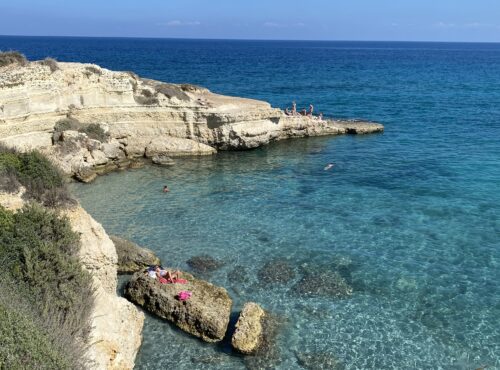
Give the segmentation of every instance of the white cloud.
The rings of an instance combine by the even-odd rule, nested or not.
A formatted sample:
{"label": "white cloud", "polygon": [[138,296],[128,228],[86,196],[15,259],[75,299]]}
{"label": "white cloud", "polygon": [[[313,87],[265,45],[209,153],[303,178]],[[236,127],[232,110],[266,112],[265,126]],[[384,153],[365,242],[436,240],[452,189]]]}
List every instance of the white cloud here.
{"label": "white cloud", "polygon": [[201,22],[197,21],[184,21],[176,20],[172,20],[166,23],[166,25],[170,27],[189,26],[197,26],[201,25]]}
{"label": "white cloud", "polygon": [[457,26],[455,23],[446,22],[442,21],[440,21],[434,24],[434,26],[438,28],[453,28]]}

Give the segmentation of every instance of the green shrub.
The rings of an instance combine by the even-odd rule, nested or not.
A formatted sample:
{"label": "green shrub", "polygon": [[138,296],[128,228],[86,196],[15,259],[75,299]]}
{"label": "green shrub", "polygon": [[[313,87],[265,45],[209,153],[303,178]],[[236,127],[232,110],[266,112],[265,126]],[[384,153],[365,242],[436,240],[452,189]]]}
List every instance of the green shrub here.
{"label": "green shrub", "polygon": [[55,59],[48,57],[38,63],[42,64],[40,65],[48,66],[50,70],[52,73],[60,69],[58,65],[58,63]]}
{"label": "green shrub", "polygon": [[89,124],[83,123],[73,118],[68,117],[60,120],[55,124],[53,138],[54,142],[60,141],[61,133],[68,130],[78,131],[85,134],[91,139],[97,140],[103,142],[107,142],[109,139],[109,134],[105,132],[103,128],[98,124],[91,123]]}
{"label": "green shrub", "polygon": [[[80,368],[85,361],[84,355],[85,351],[84,343],[88,341],[91,314],[95,298],[91,276],[83,270],[76,256],[80,246],[79,235],[73,232],[67,219],[38,205],[34,204],[26,206],[15,215],[0,207],[0,261],[2,265],[0,284],[0,306],[7,307],[0,315],[0,332],[5,328],[10,329],[9,322],[13,315],[8,309],[8,301],[14,301],[13,309],[21,309],[25,303],[29,310],[42,320],[31,328],[36,334],[32,341],[28,338],[21,336],[18,343],[6,342],[7,346],[0,351],[0,364],[8,360],[15,364],[26,360],[24,354],[35,343],[41,347],[33,353],[46,353],[48,357],[41,357],[43,368],[54,368],[52,357],[72,364],[63,368]],[[10,280],[21,294],[17,300],[13,297],[6,300],[4,291],[13,291],[8,285]],[[55,347],[47,347],[52,342]]]}
{"label": "green shrub", "polygon": [[25,153],[18,153],[1,145],[0,150],[0,190],[12,193],[16,191],[22,184],[26,189],[25,197],[35,200],[47,206],[55,208],[61,206],[68,206],[76,203],[67,190],[65,180],[63,175],[58,168],[54,165],[44,156],[40,153],[36,151]]}
{"label": "green shrub", "polygon": [[178,86],[173,84],[162,83],[157,85],[156,85],[155,89],[157,93],[160,93],[164,95],[169,98],[173,98],[174,97],[182,101],[189,101],[190,99],[188,95]]}
{"label": "green shrub", "polygon": [[95,74],[101,76],[103,72],[102,71],[102,70],[94,66],[87,66],[86,65],[85,70],[91,74]]}
{"label": "green shrub", "polygon": [[134,95],[134,99],[138,104],[145,105],[158,105],[159,103],[159,102],[158,98],[154,96],[150,97],[140,96]]}
{"label": "green shrub", "polygon": [[17,51],[13,51],[1,52],[0,50],[0,67],[6,66],[12,64],[18,64],[22,66],[27,65],[28,61],[24,55]]}
{"label": "green shrub", "polygon": [[80,129],[79,131],[86,134],[91,139],[97,140],[101,142],[107,142],[109,139],[109,134],[106,132],[104,130],[99,124],[88,124]]}
{"label": "green shrub", "polygon": [[45,329],[29,316],[22,315],[17,309],[7,309],[0,304],[0,336],[2,339],[2,344],[0,347],[0,368],[3,369],[72,369],[71,362],[65,355],[63,351],[54,344],[54,340]]}

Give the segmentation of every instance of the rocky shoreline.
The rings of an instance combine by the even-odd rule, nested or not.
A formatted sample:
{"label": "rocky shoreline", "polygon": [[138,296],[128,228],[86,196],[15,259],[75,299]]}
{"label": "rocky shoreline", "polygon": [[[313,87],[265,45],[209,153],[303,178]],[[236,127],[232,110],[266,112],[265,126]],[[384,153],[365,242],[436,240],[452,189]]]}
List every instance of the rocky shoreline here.
{"label": "rocky shoreline", "polygon": [[[255,100],[219,95],[199,86],[169,84],[141,78],[130,72],[114,72],[95,65],[74,63],[57,63],[57,69],[53,71],[47,66],[36,62],[31,62],[24,66],[14,65],[3,67],[0,76],[0,142],[17,147],[21,151],[36,149],[41,151],[49,157],[67,174],[89,183],[99,174],[141,164],[137,161],[144,158],[160,163],[168,163],[168,157],[211,155],[221,150],[245,150],[255,148],[277,140],[313,136],[350,134],[366,134],[384,131],[383,125],[362,121],[321,120],[302,116],[287,116],[280,109],[272,108],[269,103]],[[57,126],[64,128],[60,131],[54,131]]]}
{"label": "rocky shoreline", "polygon": [[[58,63],[56,69],[40,63],[32,62],[23,65],[11,65],[0,68],[0,143],[15,147],[21,151],[38,150],[47,156],[69,176],[90,183],[97,175],[118,169],[138,166],[144,158],[160,164],[172,165],[170,157],[212,155],[221,150],[245,150],[255,148],[277,140],[313,136],[374,133],[383,131],[383,126],[377,123],[353,121],[321,120],[300,116],[289,116],[265,102],[219,95],[197,86],[168,84],[141,78],[131,72],[113,72],[92,64]],[[116,294],[118,267],[118,257],[115,245],[102,227],[80,205],[64,212],[73,227],[81,236],[81,248],[79,258],[84,268],[92,274],[97,292],[97,301],[93,316],[92,341],[89,345],[89,357],[94,361],[96,369],[132,369],[141,343],[144,314],[132,304]],[[240,332],[242,327],[253,327],[259,332],[259,319],[265,315],[255,305],[245,306],[235,343],[249,341],[251,349],[247,344],[235,344],[243,354],[255,349],[258,336]],[[1,193],[0,204],[10,209],[19,209],[24,203],[21,194],[7,194]],[[225,333],[227,322],[209,334],[187,330],[200,337],[219,340]],[[167,306],[175,303],[169,297],[160,295]],[[227,321],[231,308],[230,297],[223,305],[228,312]],[[134,301],[140,304],[142,298],[137,288]],[[186,327],[196,326],[186,317]],[[243,320],[247,317],[254,318],[250,324]],[[138,282],[142,277],[138,275],[131,280]],[[215,294],[216,298],[224,295],[222,291]],[[133,290],[129,289],[128,295],[132,296]]]}

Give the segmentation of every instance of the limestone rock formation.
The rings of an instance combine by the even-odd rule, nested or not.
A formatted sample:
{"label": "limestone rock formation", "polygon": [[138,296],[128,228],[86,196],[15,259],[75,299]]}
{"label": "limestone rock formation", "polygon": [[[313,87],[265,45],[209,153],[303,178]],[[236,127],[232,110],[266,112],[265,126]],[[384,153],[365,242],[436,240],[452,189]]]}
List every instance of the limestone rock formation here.
{"label": "limestone rock formation", "polygon": [[[90,338],[87,355],[93,364],[91,368],[97,370],[107,369],[112,370],[133,369],[136,355],[139,349],[142,339],[142,329],[144,321],[144,314],[128,301],[116,295],[117,276],[116,269],[117,255],[113,244],[100,224],[95,221],[83,208],[78,206],[62,211],[68,218],[74,231],[80,234],[81,246],[79,253],[79,258],[83,266],[93,276],[93,283],[96,290],[96,299],[92,318]],[[19,193],[13,194],[0,193],[0,205],[11,210],[17,210],[23,207],[24,203],[22,196],[24,189],[20,188]]]}
{"label": "limestone rock formation", "polygon": [[[114,72],[95,65],[58,62],[58,70],[52,71],[45,65],[33,62],[23,66],[11,65],[0,68],[0,142],[15,146],[21,150],[38,149],[47,154],[69,174],[83,181],[91,181],[97,174],[129,166],[135,158],[161,156],[210,155],[219,150],[237,150],[254,148],[278,140],[297,137],[377,132],[383,131],[383,126],[376,123],[324,120],[301,116],[292,117],[262,101],[217,95],[203,88],[190,85],[175,85],[141,78],[131,72]],[[90,139],[88,131],[64,134],[62,140],[52,134],[57,122],[64,119],[80,121],[84,126],[101,126],[107,137],[100,140]]]}
{"label": "limestone rock formation", "polygon": [[264,311],[258,304],[251,302],[247,302],[244,306],[236,324],[236,329],[232,337],[232,346],[238,351],[244,354],[253,354],[259,347],[263,337],[263,330],[262,321],[265,315]]}
{"label": "limestone rock formation", "polygon": [[84,209],[79,206],[65,211],[74,230],[80,234],[81,244],[79,258],[85,269],[89,271],[92,276],[97,291],[95,307],[92,316],[92,331],[90,335],[90,343],[87,356],[95,363],[95,369],[133,369],[136,355],[142,341],[142,329],[144,321],[144,314],[128,301],[116,295],[117,281],[117,263],[118,259],[114,245],[100,224],[95,221]]}
{"label": "limestone rock formation", "polygon": [[115,236],[110,236],[110,238],[114,244],[118,257],[118,274],[131,274],[142,270],[146,267],[152,265],[160,265],[161,263],[159,258],[150,250],[139,246],[131,241]]}
{"label": "limestone rock formation", "polygon": [[[162,284],[156,279],[150,277],[142,271],[133,275],[126,288],[125,295],[128,299],[154,314],[171,322],[183,330],[208,342],[218,342],[224,338],[229,321],[232,305],[232,301],[225,289],[196,278],[187,273],[183,272],[181,277],[188,280],[188,284]],[[192,292],[191,298],[186,301],[177,300],[178,293],[185,290]]]}

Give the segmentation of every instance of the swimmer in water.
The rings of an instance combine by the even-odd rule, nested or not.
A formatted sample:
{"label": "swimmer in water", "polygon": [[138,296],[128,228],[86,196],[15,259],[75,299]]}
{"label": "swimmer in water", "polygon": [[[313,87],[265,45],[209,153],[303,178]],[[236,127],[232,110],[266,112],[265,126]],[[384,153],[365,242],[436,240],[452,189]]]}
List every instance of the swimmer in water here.
{"label": "swimmer in water", "polygon": [[163,192],[165,193],[169,192],[168,186],[166,184],[163,188]]}
{"label": "swimmer in water", "polygon": [[329,170],[335,166],[335,164],[333,163],[328,163],[324,168],[325,171]]}

